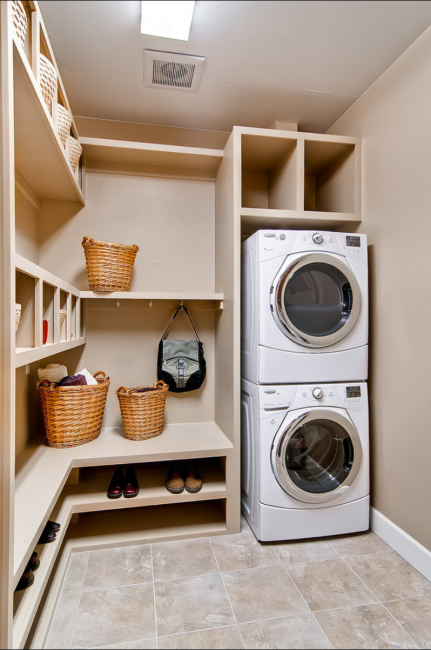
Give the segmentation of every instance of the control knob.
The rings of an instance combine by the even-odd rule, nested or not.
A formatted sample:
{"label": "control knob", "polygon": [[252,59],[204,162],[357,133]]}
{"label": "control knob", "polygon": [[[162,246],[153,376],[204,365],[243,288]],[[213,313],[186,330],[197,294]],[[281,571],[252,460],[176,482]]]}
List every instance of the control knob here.
{"label": "control knob", "polygon": [[323,235],[319,233],[315,233],[312,235],[312,239],[314,243],[318,244],[322,244],[324,240]]}
{"label": "control knob", "polygon": [[315,399],[320,400],[324,397],[324,394],[322,389],[318,387],[317,387],[313,389],[312,394]]}

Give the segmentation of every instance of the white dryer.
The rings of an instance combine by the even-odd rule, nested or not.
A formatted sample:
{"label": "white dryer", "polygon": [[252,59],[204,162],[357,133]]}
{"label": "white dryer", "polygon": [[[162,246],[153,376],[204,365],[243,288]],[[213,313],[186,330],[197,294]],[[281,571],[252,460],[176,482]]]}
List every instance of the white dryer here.
{"label": "white dryer", "polygon": [[242,379],[242,510],[257,538],[262,541],[290,540],[352,533],[369,529],[369,433],[367,387],[365,383],[259,386]]}
{"label": "white dryer", "polygon": [[357,381],[366,381],[368,370],[368,275],[366,235],[328,232],[281,230],[263,230],[256,233],[244,242],[242,249],[242,377],[258,384]]}

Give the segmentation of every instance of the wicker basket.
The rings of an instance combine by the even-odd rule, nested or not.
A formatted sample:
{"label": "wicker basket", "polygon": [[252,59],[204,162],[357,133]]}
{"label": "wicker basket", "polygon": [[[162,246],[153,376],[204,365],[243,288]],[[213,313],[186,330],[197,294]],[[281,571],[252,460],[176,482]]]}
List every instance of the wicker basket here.
{"label": "wicker basket", "polygon": [[57,76],[55,68],[51,62],[42,54],[39,54],[40,70],[40,86],[42,95],[49,108],[56,92],[57,84]]}
{"label": "wicker basket", "polygon": [[57,130],[58,134],[63,146],[65,146],[67,138],[70,133],[70,129],[72,121],[72,117],[70,113],[63,105],[57,104]]}
{"label": "wicker basket", "polygon": [[[161,380],[151,387],[141,387],[129,389],[121,386],[116,392],[119,401],[125,435],[128,440],[143,440],[159,436],[163,430],[165,407],[169,386]],[[146,392],[136,392],[144,389]]]}
{"label": "wicker basket", "polygon": [[82,153],[82,147],[80,143],[74,137],[70,136],[69,145],[69,156],[71,165],[73,170],[75,171]]}
{"label": "wicker basket", "polygon": [[88,279],[91,291],[100,292],[129,291],[134,263],[139,247],[135,245],[131,246],[100,241],[95,241],[85,236],[82,242],[85,252]]}
{"label": "wicker basket", "polygon": [[99,371],[94,375],[99,385],[60,387],[46,380],[37,383],[49,447],[62,448],[73,447],[87,443],[98,437],[101,427],[110,380],[104,373]]}
{"label": "wicker basket", "polygon": [[12,0],[12,19],[16,35],[21,45],[24,47],[28,26],[28,21],[26,12],[23,3],[19,0]]}

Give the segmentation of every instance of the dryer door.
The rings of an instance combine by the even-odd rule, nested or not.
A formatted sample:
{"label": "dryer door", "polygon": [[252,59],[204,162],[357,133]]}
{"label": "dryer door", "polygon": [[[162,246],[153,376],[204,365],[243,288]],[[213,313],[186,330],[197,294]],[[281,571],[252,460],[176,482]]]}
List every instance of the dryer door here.
{"label": "dryer door", "polygon": [[342,410],[338,411],[322,408],[296,410],[286,417],[273,442],[271,454],[272,468],[276,479],[280,485],[290,496],[307,503],[320,503],[331,500],[346,492],[355,480],[362,461],[362,448],[358,431],[348,416],[343,414]]}
{"label": "dryer door", "polygon": [[361,302],[361,292],[356,276],[342,257],[326,253],[310,253],[288,258],[282,266],[275,279],[271,289],[271,306],[274,319],[281,331],[298,344],[310,347],[325,347],[336,343],[344,338],[353,328],[360,314]]}

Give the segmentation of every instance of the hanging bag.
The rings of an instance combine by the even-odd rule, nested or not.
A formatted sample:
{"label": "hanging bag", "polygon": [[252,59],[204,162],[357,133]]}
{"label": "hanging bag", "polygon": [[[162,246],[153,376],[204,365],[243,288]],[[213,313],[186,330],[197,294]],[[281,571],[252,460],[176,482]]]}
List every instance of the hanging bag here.
{"label": "hanging bag", "polygon": [[[158,375],[158,379],[163,381],[168,384],[170,392],[180,393],[187,392],[199,389],[203,384],[206,374],[206,363],[203,351],[203,344],[200,340],[187,309],[182,304],[175,312],[159,343],[157,367]],[[195,335],[195,340],[188,341],[174,340],[172,339],[166,340],[169,331],[178,314],[182,309],[189,319]]]}

